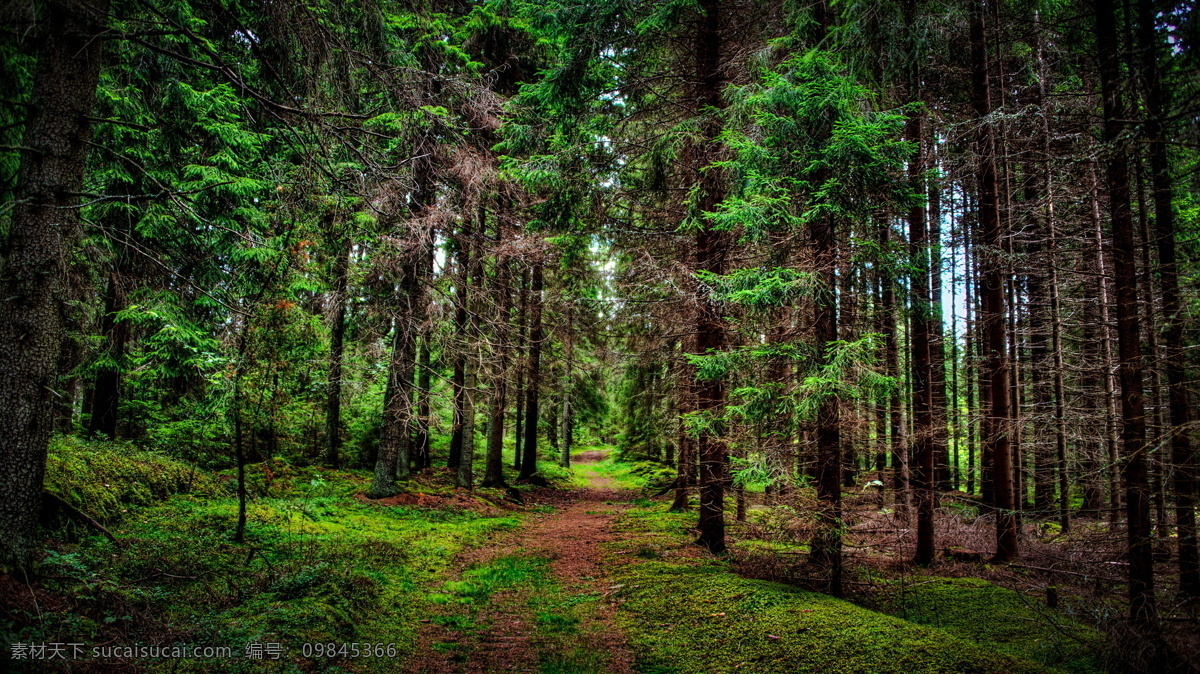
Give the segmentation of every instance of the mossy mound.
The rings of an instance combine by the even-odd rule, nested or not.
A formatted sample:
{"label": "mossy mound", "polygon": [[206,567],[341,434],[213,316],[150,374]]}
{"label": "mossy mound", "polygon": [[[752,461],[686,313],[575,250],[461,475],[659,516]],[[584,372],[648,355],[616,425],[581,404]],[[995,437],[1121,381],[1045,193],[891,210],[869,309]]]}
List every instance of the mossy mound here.
{"label": "mossy mound", "polygon": [[881,594],[877,608],[912,622],[937,628],[959,638],[1023,658],[1033,660],[1058,670],[1082,674],[1104,671],[1094,656],[1103,644],[1103,637],[1099,632],[1039,603],[1038,600],[976,578],[923,578],[912,584],[888,583]]}
{"label": "mossy mound", "polygon": [[619,576],[620,618],[639,655],[638,671],[657,674],[701,672],[818,672],[823,673],[894,672],[899,674],[944,673],[1046,672],[1042,665],[973,644],[940,631],[865,609],[841,600],[776,583],[739,578],[720,563],[690,565],[651,561],[628,565]]}
{"label": "mossy mound", "polygon": [[47,460],[45,488],[67,503],[101,521],[114,521],[130,508],[146,506],[162,501],[175,494],[186,493],[211,494],[218,492],[216,483],[209,474],[187,463],[119,442],[84,441],[73,437],[57,437],[51,444]]}

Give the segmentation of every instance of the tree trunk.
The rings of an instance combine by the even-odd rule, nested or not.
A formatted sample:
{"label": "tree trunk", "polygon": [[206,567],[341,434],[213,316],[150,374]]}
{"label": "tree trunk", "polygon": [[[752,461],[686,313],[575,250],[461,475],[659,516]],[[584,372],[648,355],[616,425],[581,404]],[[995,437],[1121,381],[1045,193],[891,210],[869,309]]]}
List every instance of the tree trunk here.
{"label": "tree trunk", "polygon": [[971,7],[970,26],[973,93],[973,107],[980,124],[978,137],[979,173],[979,220],[981,232],[980,261],[981,303],[979,318],[983,328],[984,371],[989,393],[989,404],[984,421],[983,435],[986,453],[991,455],[993,492],[997,511],[997,541],[995,561],[1004,562],[1017,558],[1018,550],[1010,451],[1009,367],[1006,341],[1004,277],[1001,255],[1002,237],[999,213],[999,199],[994,161],[995,149],[991,124],[984,119],[990,114],[989,69],[983,19],[984,13],[983,0],[974,0]]}
{"label": "tree trunk", "polygon": [[1148,621],[1155,613],[1152,547],[1150,523],[1143,389],[1136,267],[1127,157],[1125,148],[1119,146],[1126,113],[1120,90],[1120,70],[1116,21],[1112,0],[1095,0],[1096,36],[1099,49],[1106,149],[1108,154],[1106,176],[1112,226],[1114,274],[1116,301],[1123,454],[1123,474],[1127,503],[1127,534],[1129,550],[1128,580],[1129,584],[1130,618],[1135,621]]}
{"label": "tree trunk", "polygon": [[431,407],[431,379],[432,363],[431,342],[434,331],[428,316],[429,293],[427,289],[433,275],[434,251],[433,232],[430,228],[426,233],[428,238],[423,243],[419,268],[418,304],[416,311],[419,321],[420,347],[417,358],[416,396],[418,396],[412,468],[419,471],[431,466],[431,439],[430,435]]}
{"label": "tree trunk", "polygon": [[[461,421],[460,459],[456,476],[456,486],[468,489],[473,488],[474,472],[476,404],[477,397],[478,347],[479,341],[478,307],[470,311],[471,298],[475,296],[470,290],[472,286],[476,289],[483,289],[482,253],[469,234],[459,242],[465,248],[460,248],[461,282],[458,297],[461,318],[463,385],[460,398],[456,396],[456,410]],[[486,222],[486,211],[481,205],[478,210],[476,233],[483,233]]]}
{"label": "tree trunk", "polygon": [[88,429],[91,434],[103,436],[112,439],[116,437],[119,412],[121,375],[129,332],[128,324],[117,319],[116,314],[125,308],[124,275],[124,265],[118,264],[118,268],[111,273],[107,286],[104,313],[101,322],[101,330],[107,341],[106,364],[97,371],[94,382],[92,411]]}
{"label": "tree trunk", "polygon": [[566,326],[563,342],[563,346],[565,354],[565,369],[561,392],[560,420],[561,450],[560,465],[565,468],[569,468],[571,464],[572,435],[571,430],[571,410],[573,383],[573,373],[574,339],[572,318],[569,305],[567,309]]}
{"label": "tree trunk", "polygon": [[[388,379],[384,400],[383,423],[372,485],[367,493],[367,497],[376,499],[389,497],[396,493],[396,478],[398,474],[407,475],[407,439],[411,432],[414,337],[411,316],[411,297],[407,291],[408,282],[404,282],[399,301],[401,306],[397,317],[393,319],[392,355],[389,362]],[[404,273],[411,276],[411,267]]]}
{"label": "tree trunk", "polygon": [[525,396],[528,359],[527,319],[529,302],[528,277],[527,271],[523,269],[519,282],[517,330],[515,354],[517,378],[515,394],[514,434],[513,441],[513,470],[522,471],[526,396]]}
{"label": "tree trunk", "polygon": [[526,411],[524,446],[524,454],[519,479],[528,479],[537,472],[537,447],[541,375],[541,351],[543,339],[542,320],[543,298],[543,266],[539,261],[533,268],[530,295],[530,338],[525,413]]}
{"label": "tree trunk", "polygon": [[[503,472],[503,430],[506,407],[507,379],[509,368],[509,350],[510,342],[508,333],[512,301],[508,263],[498,261],[495,278],[498,309],[494,325],[494,335],[495,351],[492,355],[493,363],[487,446],[486,451],[485,472],[481,486],[491,488],[501,488],[507,485]],[[498,250],[504,239],[502,222],[497,222]]]}
{"label": "tree trunk", "polygon": [[[714,111],[724,107],[722,92],[724,81],[721,70],[722,46],[722,5],[720,0],[701,0],[694,38],[695,54],[695,111],[703,120],[693,169],[702,194],[698,210],[711,213],[723,199],[725,186],[719,172],[710,166],[718,154],[721,123]],[[697,543],[713,553],[725,552],[724,489],[727,456],[725,444],[719,428],[708,428],[695,441],[700,464],[700,501]],[[723,353],[726,346],[726,325],[716,301],[702,290],[697,303],[697,351],[701,354]],[[714,230],[705,223],[696,235],[696,269],[716,274],[725,273],[729,245],[727,233]],[[724,382],[719,379],[698,380],[696,387],[696,410],[713,421],[723,413],[725,398]]]}
{"label": "tree trunk", "polygon": [[1171,457],[1174,469],[1175,508],[1181,594],[1193,597],[1200,596],[1200,552],[1197,547],[1196,502],[1196,461],[1191,444],[1189,394],[1185,375],[1186,355],[1184,349],[1184,319],[1179,290],[1173,203],[1173,188],[1167,145],[1164,141],[1163,117],[1165,96],[1158,65],[1163,46],[1157,36],[1154,3],[1149,0],[1139,0],[1139,33],[1143,64],[1143,79],[1147,88],[1147,120],[1145,131],[1149,146],[1158,258],[1157,270],[1164,318],[1162,340],[1165,356],[1163,367],[1167,378]]}
{"label": "tree trunk", "polygon": [[47,450],[53,423],[65,304],[68,298],[65,284],[67,261],[78,236],[77,196],[81,188],[104,41],[98,37],[107,19],[108,0],[86,3],[75,0],[49,0],[46,5],[23,144],[25,148],[16,182],[0,272],[0,389],[0,504],[0,567],[28,568],[39,545],[37,530]]}
{"label": "tree trunk", "polygon": [[468,307],[472,268],[471,243],[472,236],[468,225],[464,224],[457,237],[455,254],[458,276],[455,283],[455,315],[454,319],[455,347],[453,371],[451,383],[453,411],[452,428],[447,465],[448,468],[460,468],[466,434],[466,410],[467,400],[466,375],[470,349],[468,333]]}
{"label": "tree trunk", "polygon": [[330,333],[329,373],[326,406],[325,438],[326,442],[325,462],[333,469],[340,469],[341,427],[341,397],[344,343],[347,308],[347,296],[349,261],[352,245],[352,237],[347,234],[341,240],[333,266],[332,321]]}
{"label": "tree trunk", "polygon": [[[915,467],[912,476],[917,515],[917,542],[914,563],[921,565],[933,563],[935,552],[934,525],[936,462],[933,444],[934,420],[930,319],[932,311],[929,277],[929,241],[924,204],[913,204],[908,213],[912,300],[910,344],[913,388],[913,427],[912,442]],[[922,141],[922,118],[915,113],[906,120],[905,139],[917,145],[917,154],[908,163],[908,177],[916,193],[925,194],[923,179],[925,163]]]}

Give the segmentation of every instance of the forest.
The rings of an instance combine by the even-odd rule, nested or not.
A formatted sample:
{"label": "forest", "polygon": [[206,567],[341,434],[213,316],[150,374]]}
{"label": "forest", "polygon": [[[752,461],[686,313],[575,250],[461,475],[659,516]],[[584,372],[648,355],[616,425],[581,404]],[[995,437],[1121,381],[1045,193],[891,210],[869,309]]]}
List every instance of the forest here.
{"label": "forest", "polygon": [[0,8],[0,635],[15,671],[149,672],[1200,672],[1200,562],[1196,520],[1200,470],[1200,14],[1189,0],[10,0]]}

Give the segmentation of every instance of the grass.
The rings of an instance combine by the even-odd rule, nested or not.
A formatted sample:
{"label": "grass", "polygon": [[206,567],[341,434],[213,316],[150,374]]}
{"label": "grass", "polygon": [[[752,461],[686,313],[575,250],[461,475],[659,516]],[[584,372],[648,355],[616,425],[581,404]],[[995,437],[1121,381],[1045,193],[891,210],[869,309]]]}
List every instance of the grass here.
{"label": "grass", "polygon": [[633,463],[620,462],[617,458],[617,453],[612,446],[582,446],[572,452],[573,458],[586,452],[601,451],[606,452],[604,459],[596,463],[572,463],[571,470],[582,483],[586,484],[588,474],[593,472],[602,477],[610,479],[618,489],[632,490],[653,489],[658,485],[675,479],[674,470],[659,463],[646,461]]}
{"label": "grass", "polygon": [[505,634],[503,627],[497,627],[497,621],[525,623],[534,627],[527,643],[542,672],[602,673],[608,671],[607,654],[585,646],[586,636],[600,628],[594,623],[597,593],[574,592],[560,584],[551,571],[550,560],[539,556],[519,553],[495,558],[469,568],[456,580],[445,582],[442,592],[428,595],[434,612],[431,621],[453,631],[440,642],[431,646],[436,652],[448,653],[453,662],[467,662],[477,649],[490,647],[487,638]]}

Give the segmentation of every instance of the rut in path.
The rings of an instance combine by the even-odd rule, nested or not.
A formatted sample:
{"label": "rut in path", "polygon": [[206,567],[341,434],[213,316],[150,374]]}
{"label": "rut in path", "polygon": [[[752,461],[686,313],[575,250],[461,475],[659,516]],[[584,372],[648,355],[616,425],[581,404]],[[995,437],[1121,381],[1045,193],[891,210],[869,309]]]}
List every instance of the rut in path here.
{"label": "rut in path", "polygon": [[[626,508],[632,493],[614,488],[614,482],[590,469],[586,474],[590,487],[572,493],[570,500],[551,513],[538,517],[507,538],[466,554],[458,567],[463,570],[501,558],[515,556],[549,559],[560,597],[588,598],[577,629],[568,634],[550,635],[538,628],[536,616],[530,606],[531,590],[520,586],[495,593],[476,615],[472,629],[454,629],[435,620],[424,624],[418,636],[418,655],[406,670],[413,672],[536,672],[557,669],[561,671],[632,672],[633,659],[625,638],[614,621],[615,605],[607,596],[601,544],[617,539],[611,528],[618,514]],[[576,463],[593,463],[604,459],[605,452],[587,452]]]}

